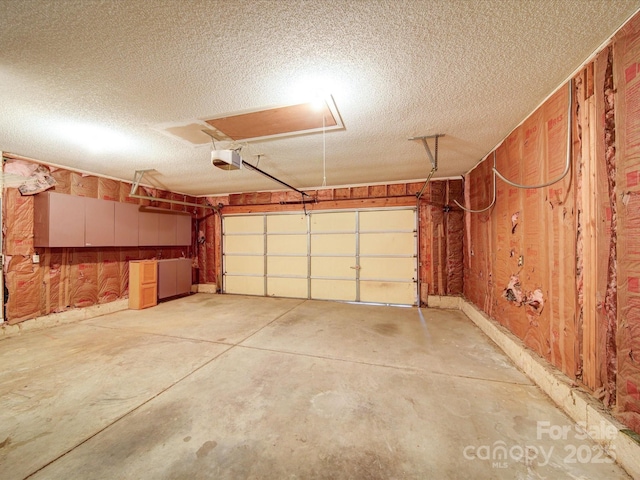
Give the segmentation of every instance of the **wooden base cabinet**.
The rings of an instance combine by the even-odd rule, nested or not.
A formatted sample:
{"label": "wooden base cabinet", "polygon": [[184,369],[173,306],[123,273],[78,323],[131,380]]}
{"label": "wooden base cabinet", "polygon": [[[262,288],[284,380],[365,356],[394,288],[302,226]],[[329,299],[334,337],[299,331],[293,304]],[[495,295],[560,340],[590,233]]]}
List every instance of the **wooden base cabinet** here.
{"label": "wooden base cabinet", "polygon": [[157,288],[158,282],[157,265],[157,261],[153,260],[146,260],[142,261],[133,261],[129,262],[129,309],[142,309],[157,305],[158,292]]}

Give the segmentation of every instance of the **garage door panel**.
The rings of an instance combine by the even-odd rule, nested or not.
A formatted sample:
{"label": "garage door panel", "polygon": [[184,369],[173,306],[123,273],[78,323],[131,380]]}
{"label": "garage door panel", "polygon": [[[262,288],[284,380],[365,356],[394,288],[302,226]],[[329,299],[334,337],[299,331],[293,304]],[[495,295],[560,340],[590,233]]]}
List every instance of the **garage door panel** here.
{"label": "garage door panel", "polygon": [[367,233],[365,234],[360,234],[360,255],[414,255],[416,248],[415,233]]}
{"label": "garage door panel", "polygon": [[264,287],[264,277],[236,276],[231,276],[227,275],[225,278],[225,293],[231,293],[263,296],[265,294]]}
{"label": "garage door panel", "polygon": [[267,254],[299,254],[306,255],[308,247],[307,244],[307,237],[306,233],[301,235],[267,235]]}
{"label": "garage door panel", "polygon": [[225,273],[237,274],[246,275],[244,274],[264,275],[264,257],[227,255],[224,263]]}
{"label": "garage door panel", "polygon": [[415,225],[416,219],[414,210],[393,210],[389,211],[363,211],[359,213],[359,226],[360,232],[388,230],[415,230]]}
{"label": "garage door panel", "polygon": [[311,281],[311,298],[324,300],[355,301],[356,299],[356,284],[355,280],[335,280],[313,279]]}
{"label": "garage door panel", "polygon": [[306,280],[308,274],[308,259],[306,256],[302,257],[271,257],[267,257],[267,271],[269,276],[274,275],[285,275],[304,276]]}
{"label": "garage door panel", "polygon": [[399,304],[412,305],[416,303],[416,284],[412,282],[388,282],[366,281],[360,281],[360,301],[367,302]]}
{"label": "garage door panel", "polygon": [[307,219],[305,215],[267,215],[267,233],[299,233],[306,234],[307,230]]}
{"label": "garage door panel", "polygon": [[230,254],[246,253],[257,254],[264,254],[264,235],[229,235],[224,237],[224,252]]}
{"label": "garage door panel", "polygon": [[333,212],[331,213],[316,213],[312,214],[310,224],[312,233],[321,232],[356,232],[356,217],[355,212]]}
{"label": "garage door panel", "polygon": [[416,304],[416,266],[415,209],[396,209],[392,210],[377,210],[310,212],[309,217],[299,213],[273,213],[223,218],[225,275],[223,279],[227,292],[300,298],[406,304]]}
{"label": "garage door panel", "polygon": [[375,279],[380,280],[384,279],[399,280],[412,280],[416,275],[416,258],[394,258],[366,257],[360,257],[360,280]]}
{"label": "garage door panel", "polygon": [[355,234],[327,234],[323,235],[311,235],[311,255],[324,255],[328,254],[333,255],[348,255],[355,256],[356,252],[356,239]]}
{"label": "garage door panel", "polygon": [[260,215],[261,216],[250,216],[228,217],[224,217],[224,234],[245,233],[264,233],[264,217]]}
{"label": "garage door panel", "polygon": [[311,257],[311,277],[332,277],[353,278],[355,281],[356,273],[355,264],[355,258],[351,257]]}
{"label": "garage door panel", "polygon": [[267,295],[271,296],[295,298],[308,298],[308,281],[306,278],[302,279],[286,278],[268,278],[267,283]]}

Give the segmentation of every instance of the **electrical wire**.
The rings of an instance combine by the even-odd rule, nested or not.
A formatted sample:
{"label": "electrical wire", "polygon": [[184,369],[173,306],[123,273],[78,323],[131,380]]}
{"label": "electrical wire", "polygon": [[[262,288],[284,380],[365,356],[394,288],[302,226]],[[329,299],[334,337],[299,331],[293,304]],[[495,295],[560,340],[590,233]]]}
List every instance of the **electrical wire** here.
{"label": "electrical wire", "polygon": [[573,91],[573,83],[570,79],[568,83],[569,87],[567,115],[567,135],[566,158],[565,168],[562,174],[558,177],[545,183],[537,185],[524,185],[516,183],[508,179],[499,172],[495,166],[493,168],[494,173],[503,181],[512,186],[522,189],[536,189],[550,186],[558,182],[564,178],[570,170],[571,164],[571,139],[573,123],[572,107]]}
{"label": "electrical wire", "polygon": [[496,201],[497,192],[496,181],[496,152],[494,149],[493,156],[493,198],[490,204],[486,207],[482,209],[478,209],[476,210],[464,207],[458,201],[454,199],[454,203],[463,210],[470,213],[481,213],[486,211],[493,207]]}

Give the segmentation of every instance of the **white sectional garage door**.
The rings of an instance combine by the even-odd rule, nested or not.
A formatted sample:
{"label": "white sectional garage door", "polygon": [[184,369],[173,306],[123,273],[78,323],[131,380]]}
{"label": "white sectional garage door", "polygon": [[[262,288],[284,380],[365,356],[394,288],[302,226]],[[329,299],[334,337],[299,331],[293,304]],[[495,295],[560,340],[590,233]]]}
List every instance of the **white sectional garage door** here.
{"label": "white sectional garage door", "polygon": [[416,256],[416,209],[313,212],[306,216],[300,213],[223,216],[223,247],[224,291],[228,293],[393,304],[415,305],[417,301],[416,277],[417,273]]}

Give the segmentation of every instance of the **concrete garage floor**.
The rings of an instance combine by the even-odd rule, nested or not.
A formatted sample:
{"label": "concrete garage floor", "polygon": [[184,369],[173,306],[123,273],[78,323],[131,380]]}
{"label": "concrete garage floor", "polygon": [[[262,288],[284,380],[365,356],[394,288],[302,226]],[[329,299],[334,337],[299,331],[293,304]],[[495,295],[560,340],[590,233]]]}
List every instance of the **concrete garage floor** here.
{"label": "concrete garage floor", "polygon": [[125,311],[0,341],[0,479],[359,479],[630,478],[589,440],[584,440],[571,421],[459,311],[370,306],[287,299],[198,294],[141,311]]}

